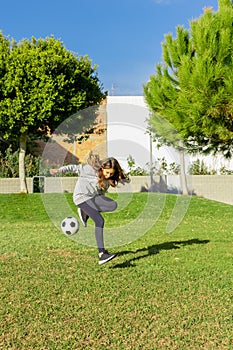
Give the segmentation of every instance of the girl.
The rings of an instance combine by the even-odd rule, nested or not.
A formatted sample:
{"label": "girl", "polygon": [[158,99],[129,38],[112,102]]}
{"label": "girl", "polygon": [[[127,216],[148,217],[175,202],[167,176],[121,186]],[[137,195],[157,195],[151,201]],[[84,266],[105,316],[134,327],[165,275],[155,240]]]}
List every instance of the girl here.
{"label": "girl", "polygon": [[51,169],[50,171],[51,175],[68,172],[77,173],[79,177],[74,190],[73,197],[73,201],[78,207],[78,213],[82,224],[86,227],[89,216],[95,222],[95,234],[99,255],[99,264],[103,264],[109,261],[115,257],[115,255],[108,252],[104,247],[103,231],[104,223],[104,219],[100,212],[113,212],[117,207],[117,203],[113,200],[104,196],[110,186],[115,187],[119,183],[129,182],[128,178],[125,174],[117,160],[111,157],[101,161],[98,155],[94,154],[91,152],[87,161],[87,164],[71,165],[64,166],[58,169]]}

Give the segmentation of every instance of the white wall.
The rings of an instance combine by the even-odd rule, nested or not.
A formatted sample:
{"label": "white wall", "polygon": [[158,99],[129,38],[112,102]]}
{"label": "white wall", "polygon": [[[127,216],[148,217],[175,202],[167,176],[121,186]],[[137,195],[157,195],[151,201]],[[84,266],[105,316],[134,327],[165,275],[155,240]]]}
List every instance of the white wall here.
{"label": "white wall", "polygon": [[130,154],[134,159],[139,167],[145,168],[146,163],[150,163],[150,157],[152,157],[152,162],[155,162],[159,158],[165,157],[168,164],[175,162],[179,165],[179,154],[173,149],[169,147],[162,147],[159,151],[153,142],[150,146],[150,138],[147,132],[147,120],[149,117],[149,112],[143,96],[108,96],[107,101],[107,150],[108,156],[113,156],[120,160],[121,163],[126,169],[127,165],[127,158]]}
{"label": "white wall", "polygon": [[[165,157],[167,164],[174,163],[180,164],[179,154],[173,148],[164,146],[158,150],[154,142],[152,145],[152,152],[150,152],[150,139],[149,134],[146,133],[147,127],[147,123],[146,121],[149,117],[149,111],[143,96],[109,96],[107,99],[107,107],[106,112],[107,116],[106,120],[107,126],[107,152],[108,156],[113,156],[120,160],[121,164],[127,169],[127,158],[130,154],[134,158],[138,166],[145,168],[146,163],[150,163],[150,154],[152,157],[152,161],[155,162],[159,158]],[[227,160],[219,154],[217,157],[197,155],[196,156],[186,155],[185,164],[186,162],[186,172],[188,172],[189,167],[192,162],[198,159],[203,160],[210,170],[215,169],[219,169],[224,166],[228,169],[233,169],[233,160]]]}
{"label": "white wall", "polygon": [[121,163],[125,167],[127,157],[131,154],[137,163],[137,164],[144,167],[146,163],[150,161],[150,139],[148,134],[146,134],[146,119],[148,116],[148,112],[142,96],[109,96],[107,99],[107,149],[108,156],[115,156]]}

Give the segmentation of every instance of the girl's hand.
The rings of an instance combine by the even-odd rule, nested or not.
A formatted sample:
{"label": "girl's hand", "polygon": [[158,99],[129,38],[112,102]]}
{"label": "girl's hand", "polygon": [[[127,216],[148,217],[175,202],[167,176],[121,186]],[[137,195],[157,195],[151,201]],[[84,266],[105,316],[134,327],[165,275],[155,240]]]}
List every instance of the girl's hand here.
{"label": "girl's hand", "polygon": [[50,173],[52,176],[58,173],[59,171],[59,169],[50,169]]}

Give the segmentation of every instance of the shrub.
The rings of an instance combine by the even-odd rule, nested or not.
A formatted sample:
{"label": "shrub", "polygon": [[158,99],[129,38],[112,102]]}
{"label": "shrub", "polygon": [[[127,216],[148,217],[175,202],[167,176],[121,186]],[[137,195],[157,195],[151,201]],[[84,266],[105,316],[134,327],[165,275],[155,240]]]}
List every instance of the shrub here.
{"label": "shrub", "polygon": [[190,175],[217,175],[215,174],[224,175],[232,175],[233,173],[233,171],[228,169],[224,166],[222,166],[219,170],[213,169],[207,166],[203,160],[196,159],[198,160],[195,161],[190,165],[189,172]]}
{"label": "shrub", "polygon": [[[6,150],[4,155],[1,151],[0,154],[0,177],[3,178],[15,178],[19,177],[19,150],[15,151],[13,151],[11,146],[9,146]],[[41,158],[40,156],[36,156],[32,154],[27,154],[25,158],[25,171],[26,177],[31,177],[41,175],[40,172],[40,168]],[[43,175],[48,175],[48,171],[46,168]]]}
{"label": "shrub", "polygon": [[153,164],[147,163],[146,165],[146,169],[140,168],[142,167],[137,166],[135,161],[131,155],[127,158],[128,166],[129,170],[128,175],[135,176],[145,176],[150,174],[151,173],[154,175],[176,175],[180,173],[180,166],[174,162],[169,164],[167,162],[165,158],[166,157],[158,158]]}

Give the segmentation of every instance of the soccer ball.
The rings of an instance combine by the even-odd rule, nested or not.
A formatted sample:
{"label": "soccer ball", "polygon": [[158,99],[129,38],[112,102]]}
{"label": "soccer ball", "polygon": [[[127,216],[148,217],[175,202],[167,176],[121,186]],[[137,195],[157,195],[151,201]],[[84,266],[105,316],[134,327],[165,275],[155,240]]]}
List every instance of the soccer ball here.
{"label": "soccer ball", "polygon": [[61,228],[64,234],[68,236],[70,236],[78,232],[79,228],[79,223],[75,217],[67,217],[62,221],[61,226]]}

